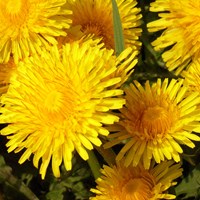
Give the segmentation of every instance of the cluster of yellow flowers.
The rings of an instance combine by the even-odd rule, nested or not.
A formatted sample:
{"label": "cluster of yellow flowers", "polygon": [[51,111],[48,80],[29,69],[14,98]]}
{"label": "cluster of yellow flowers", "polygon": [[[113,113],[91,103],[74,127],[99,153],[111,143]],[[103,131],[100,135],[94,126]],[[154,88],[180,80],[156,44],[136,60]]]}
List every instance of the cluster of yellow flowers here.
{"label": "cluster of yellow flowers", "polygon": [[60,164],[64,164],[66,170],[72,170],[72,160],[75,150],[85,160],[89,159],[88,152],[95,147],[103,146],[106,150],[118,144],[122,147],[116,157],[116,164],[109,166],[105,166],[102,170],[102,176],[97,179],[97,188],[92,190],[95,196],[90,199],[103,200],[174,199],[175,195],[167,194],[167,189],[176,184],[175,179],[182,175],[181,162],[182,144],[192,148],[196,145],[191,141],[200,141],[200,137],[196,133],[200,132],[200,63],[198,59],[200,51],[200,38],[199,14],[193,10],[200,8],[200,1],[188,0],[181,1],[163,0],[157,0],[151,4],[150,11],[159,13],[159,19],[149,23],[147,27],[150,32],[164,30],[161,36],[152,43],[156,50],[168,48],[162,55],[168,69],[181,77],[180,79],[159,79],[154,83],[146,82],[143,87],[136,79],[129,85],[123,86],[132,73],[136,64],[141,44],[139,40],[142,30],[140,26],[142,19],[136,0],[116,0],[121,20],[125,45],[125,49],[119,56],[115,55],[115,48],[113,25],[112,4],[111,0],[9,0],[0,2],[0,123],[8,125],[0,131],[1,135],[7,137],[8,152],[16,152],[24,151],[18,163],[23,163],[31,157],[33,164],[38,170],[44,180],[50,162],[55,177],[60,177]]}

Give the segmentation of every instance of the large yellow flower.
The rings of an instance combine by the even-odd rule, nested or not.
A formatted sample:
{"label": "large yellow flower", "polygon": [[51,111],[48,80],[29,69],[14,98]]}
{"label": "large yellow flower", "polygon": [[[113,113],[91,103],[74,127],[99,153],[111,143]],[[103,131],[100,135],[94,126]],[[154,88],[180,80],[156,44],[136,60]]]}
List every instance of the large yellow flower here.
{"label": "large yellow flower", "polygon": [[150,33],[155,31],[164,30],[161,36],[159,37],[152,43],[156,50],[163,49],[167,47],[168,49],[162,55],[163,59],[166,63],[169,70],[175,70],[175,73],[178,74],[185,68],[186,68],[188,64],[192,59],[196,59],[200,54],[200,18],[199,14],[200,6],[200,1],[190,0],[175,1],[171,0],[157,0],[150,5],[150,11],[154,12],[158,12],[160,19],[149,23],[148,25]]}
{"label": "large yellow flower", "polygon": [[164,162],[146,171],[142,165],[136,167],[130,166],[126,168],[121,161],[118,165],[111,167],[105,165],[102,171],[102,176],[96,180],[97,185],[96,189],[91,190],[97,195],[89,199],[94,200],[140,200],[138,199],[145,200],[170,199],[174,199],[177,197],[172,194],[168,194],[166,190],[177,183],[172,181],[182,175],[182,170],[179,164],[173,165],[173,162],[169,161],[168,162]]}
{"label": "large yellow flower", "polygon": [[[111,0],[67,0],[67,4],[73,12],[72,17],[72,27],[79,25],[81,26],[81,31],[86,35],[90,34],[94,34],[94,38],[102,38],[102,42],[104,42],[106,47],[110,49],[114,49],[114,33],[113,29],[112,10],[112,4]],[[121,19],[125,42],[126,46],[130,46],[134,49],[138,49],[141,44],[138,40],[141,33],[140,23],[141,13],[139,15],[140,9],[136,7],[136,0],[116,0],[121,18]]]}
{"label": "large yellow flower", "polygon": [[9,140],[7,144],[9,152],[13,151],[17,152],[25,150],[19,161],[21,164],[33,154],[33,163],[36,168],[41,158],[40,174],[45,177],[47,167],[51,159],[53,172],[56,177],[60,176],[59,166],[63,160],[67,170],[71,169],[71,162],[73,151],[76,150],[84,160],[88,159],[87,149],[89,150],[93,149],[93,145],[101,146],[101,140],[97,137],[101,134],[105,136],[109,134],[108,130],[102,125],[107,124],[113,124],[119,118],[108,111],[121,108],[126,101],[122,98],[118,97],[124,93],[121,89],[112,88],[121,81],[121,77],[117,76],[111,78],[110,75],[117,71],[116,63],[116,59],[113,55],[113,50],[101,49],[101,46],[92,46],[90,41],[80,44],[76,42],[63,46],[61,57],[58,48],[54,47],[50,52],[42,52],[41,58],[37,55],[26,59],[18,65],[16,73],[11,77],[9,89],[1,98],[0,119],[0,123],[8,123],[8,126],[1,130],[1,134],[6,136]]}
{"label": "large yellow flower", "polygon": [[141,161],[146,169],[149,168],[151,160],[153,159],[158,163],[167,159],[173,159],[177,162],[181,161],[179,156],[183,151],[180,144],[186,145],[192,148],[196,145],[190,140],[200,141],[200,137],[192,133],[191,132],[200,126],[198,117],[197,106],[200,102],[200,97],[198,96],[198,92],[187,96],[187,87],[183,84],[183,80],[178,81],[173,79],[169,82],[166,78],[162,83],[160,79],[150,87],[149,81],[146,82],[144,87],[136,81],[127,88],[125,88],[125,94],[126,104],[124,108],[121,109],[121,121],[115,124],[111,131],[118,131],[109,136],[111,140],[104,147],[108,147],[112,146],[126,140],[126,142],[116,158],[116,160],[120,160],[125,157],[125,167],[130,165],[137,166],[140,161]]}
{"label": "large yellow flower", "polygon": [[71,12],[63,7],[66,0],[8,0],[4,1],[0,1],[0,63],[8,62],[11,54],[13,55],[15,63],[27,56],[32,55],[36,53],[40,53],[42,47],[49,48],[49,44],[57,44],[55,36],[66,35],[66,33],[62,28],[69,28],[69,24],[71,21],[68,16]]}

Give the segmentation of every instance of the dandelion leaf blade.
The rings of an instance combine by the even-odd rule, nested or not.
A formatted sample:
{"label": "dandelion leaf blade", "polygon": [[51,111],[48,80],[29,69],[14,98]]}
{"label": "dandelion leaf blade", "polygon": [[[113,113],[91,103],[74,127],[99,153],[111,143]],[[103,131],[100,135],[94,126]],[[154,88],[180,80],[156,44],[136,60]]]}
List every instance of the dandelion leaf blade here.
{"label": "dandelion leaf blade", "polygon": [[192,197],[195,198],[200,195],[200,164],[199,164],[191,171],[187,177],[183,178],[181,182],[175,189],[176,194],[177,196],[182,195],[180,196],[184,195],[185,196],[180,199],[187,199]]}
{"label": "dandelion leaf blade", "polygon": [[123,51],[125,47],[124,46],[124,39],[122,25],[119,12],[117,4],[115,0],[112,0],[113,14],[114,35],[115,47],[116,54],[117,56]]}

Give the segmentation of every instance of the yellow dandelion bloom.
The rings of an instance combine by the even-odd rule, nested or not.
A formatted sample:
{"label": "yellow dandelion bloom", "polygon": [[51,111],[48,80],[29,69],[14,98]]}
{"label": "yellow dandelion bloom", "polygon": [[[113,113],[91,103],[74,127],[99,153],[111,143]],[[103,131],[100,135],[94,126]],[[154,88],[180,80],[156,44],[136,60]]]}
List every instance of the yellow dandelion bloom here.
{"label": "yellow dandelion bloom", "polygon": [[167,191],[170,187],[176,185],[176,182],[173,180],[177,178],[182,175],[182,169],[180,168],[180,164],[173,165],[173,162],[169,161],[168,162],[164,162],[146,171],[142,165],[135,167],[131,166],[125,167],[121,161],[118,165],[111,167],[105,165],[102,171],[102,176],[96,180],[97,185],[96,189],[90,189],[97,195],[89,199],[93,200],[139,200],[137,199],[146,200],[169,199],[174,199],[177,197],[172,194],[168,194]]}
{"label": "yellow dandelion bloom", "polygon": [[187,87],[183,84],[183,80],[177,80],[173,79],[169,82],[166,78],[162,83],[160,79],[151,86],[148,80],[144,87],[136,81],[125,89],[126,96],[125,94],[126,103],[125,107],[121,109],[121,120],[111,129],[117,133],[110,134],[110,141],[104,146],[107,148],[126,140],[125,144],[115,159],[120,160],[125,157],[125,166],[134,165],[132,166],[137,166],[139,162],[142,162],[145,168],[148,169],[153,158],[157,164],[166,159],[172,159],[179,163],[180,159],[180,155],[183,151],[180,144],[184,144],[192,148],[196,145],[190,140],[200,141],[200,137],[192,133],[191,132],[200,126],[199,122],[197,108],[200,102],[200,98],[198,93],[193,93],[188,96],[187,93]]}
{"label": "yellow dandelion bloom", "polygon": [[188,63],[193,59],[199,57],[200,49],[200,19],[199,15],[200,3],[199,1],[191,0],[178,1],[168,0],[157,0],[150,4],[150,11],[154,12],[158,12],[160,19],[153,21],[148,24],[149,30],[151,32],[159,31],[164,30],[161,36],[159,37],[152,43],[156,50],[164,49],[165,48],[170,48],[167,50],[162,54],[163,59],[166,63],[167,66],[170,71],[175,70],[176,75],[180,74],[183,69],[187,67]]}
{"label": "yellow dandelion bloom", "polygon": [[[67,0],[67,6],[73,11],[72,18],[72,27],[79,25],[81,26],[81,31],[86,35],[90,34],[94,34],[94,38],[102,38],[102,41],[108,49],[114,49],[114,33],[113,29],[112,10],[112,2],[109,0],[78,0],[70,1],[72,0]],[[130,46],[135,49],[139,49],[137,48],[142,45],[138,40],[142,30],[139,28],[140,24],[140,17],[141,19],[140,9],[136,7],[138,1],[134,0],[116,0],[121,18],[121,19],[125,42],[126,47]]]}
{"label": "yellow dandelion bloom", "polygon": [[57,47],[55,47],[49,52],[42,52],[41,58],[37,55],[26,59],[18,64],[17,71],[11,78],[9,89],[1,98],[0,119],[0,123],[8,123],[8,126],[1,130],[1,135],[6,135],[9,141],[7,142],[8,152],[15,151],[16,153],[23,150],[24,152],[19,161],[21,164],[33,154],[33,165],[38,168],[39,162],[41,159],[40,173],[44,179],[48,165],[51,160],[53,173],[58,178],[60,175],[59,167],[64,160],[65,169],[70,170],[72,166],[71,160],[75,149],[84,160],[88,160],[88,154],[86,150],[93,150],[93,145],[100,146],[102,141],[97,137],[100,135],[107,136],[110,132],[102,125],[115,123],[120,119],[109,111],[121,108],[126,101],[120,97],[124,92],[120,89],[112,89],[113,86],[121,81],[120,77],[109,78],[110,74],[114,73],[117,69],[113,58],[112,60],[113,50],[102,49],[98,46],[91,47],[90,42],[85,42],[80,46],[78,42],[64,45],[61,56]]}
{"label": "yellow dandelion bloom", "polygon": [[0,95],[1,95],[7,91],[10,81],[10,79],[13,73],[14,73],[16,69],[16,65],[13,60],[14,59],[10,59],[8,63],[2,64],[0,64]]}
{"label": "yellow dandelion bloom", "polygon": [[13,55],[15,63],[24,58],[36,53],[40,53],[42,47],[49,48],[49,44],[57,44],[55,36],[66,35],[66,32],[62,29],[68,28],[71,21],[69,18],[71,11],[67,10],[63,6],[67,0],[7,0],[0,2],[0,63],[4,63],[9,61],[10,55]]}

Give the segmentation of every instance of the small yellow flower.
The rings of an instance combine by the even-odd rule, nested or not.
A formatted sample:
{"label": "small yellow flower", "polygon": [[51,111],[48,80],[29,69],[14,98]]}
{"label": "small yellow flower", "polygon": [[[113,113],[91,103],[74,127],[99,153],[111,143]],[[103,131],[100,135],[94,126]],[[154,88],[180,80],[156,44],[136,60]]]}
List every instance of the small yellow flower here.
{"label": "small yellow flower", "polygon": [[167,161],[169,162],[164,162],[146,171],[142,165],[135,167],[131,166],[125,167],[122,162],[118,163],[117,165],[112,167],[106,166],[102,169],[102,176],[96,180],[97,185],[96,189],[92,189],[90,190],[96,194],[96,196],[89,199],[93,200],[139,200],[137,199],[146,200],[169,199],[174,199],[177,197],[172,194],[168,194],[167,191],[170,187],[177,184],[173,180],[179,177],[182,173],[182,169],[180,168],[180,164],[173,165],[173,161]]}
{"label": "small yellow flower", "polygon": [[[70,1],[72,0],[67,0],[67,4],[66,4],[73,13],[72,16],[72,27],[79,25],[81,26],[81,31],[86,35],[90,34],[94,34],[94,38],[102,38],[102,41],[108,49],[114,49],[114,34],[113,30],[112,9],[112,2],[109,0],[78,0]],[[140,24],[140,17],[141,19],[140,9],[136,7],[136,0],[116,0],[121,18],[121,19],[125,42],[126,47],[131,46],[132,48],[137,50],[141,44],[138,40],[142,30],[139,28]]]}
{"label": "small yellow flower", "polygon": [[183,69],[186,68],[190,61],[199,57],[200,53],[200,19],[199,15],[200,5],[200,1],[190,0],[179,1],[167,0],[156,0],[155,2],[151,3],[150,7],[150,11],[154,12],[158,12],[160,19],[153,21],[148,24],[149,31],[152,32],[163,30],[163,32],[160,37],[159,37],[152,43],[156,50],[160,50],[165,48],[169,48],[162,55],[163,59],[166,63],[167,66],[170,71],[175,70],[176,75],[180,74]]}
{"label": "small yellow flower", "polygon": [[197,106],[200,102],[200,98],[198,92],[187,95],[187,87],[183,84],[183,80],[176,80],[172,79],[170,82],[166,78],[162,83],[159,78],[157,82],[150,86],[149,81],[146,82],[144,87],[136,81],[125,89],[126,96],[125,94],[126,103],[125,107],[121,109],[121,120],[113,126],[111,130],[117,132],[109,135],[110,141],[104,146],[107,148],[126,140],[125,144],[115,159],[120,160],[125,157],[125,167],[130,165],[137,166],[140,161],[141,161],[146,169],[149,168],[151,160],[153,159],[158,163],[167,159],[172,159],[179,163],[180,159],[180,155],[183,151],[180,144],[184,144],[192,148],[196,145],[190,140],[200,141],[200,137],[192,133],[191,132],[200,126],[198,117]]}
{"label": "small yellow flower", "polygon": [[0,1],[0,63],[5,63],[9,61],[11,53],[13,55],[15,63],[27,57],[36,53],[41,53],[41,47],[49,48],[51,44],[57,44],[55,36],[66,35],[66,32],[62,29],[68,28],[71,21],[69,18],[71,12],[63,7],[66,1],[64,0],[8,0],[4,1]]}
{"label": "small yellow flower", "polygon": [[102,135],[107,136],[110,132],[102,125],[115,123],[120,119],[109,111],[121,108],[126,101],[120,97],[124,92],[120,89],[114,89],[114,86],[121,81],[121,76],[109,77],[117,71],[116,59],[113,55],[113,50],[102,49],[101,46],[91,46],[90,42],[81,43],[74,42],[63,47],[61,56],[57,47],[55,47],[49,52],[42,52],[41,58],[37,55],[26,59],[18,65],[16,73],[11,77],[9,89],[1,98],[0,119],[0,123],[8,123],[9,125],[1,130],[1,134],[7,136],[8,140],[7,146],[9,152],[13,151],[17,152],[25,150],[19,161],[21,164],[33,154],[33,164],[37,168],[41,158],[40,174],[45,177],[46,171],[51,159],[53,172],[56,177],[60,177],[60,172],[59,167],[63,161],[67,170],[71,169],[72,165],[71,160],[75,149],[84,160],[88,159],[87,149],[89,150],[93,149],[93,144],[97,146],[101,146],[101,141],[97,136]]}

